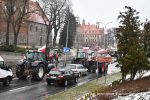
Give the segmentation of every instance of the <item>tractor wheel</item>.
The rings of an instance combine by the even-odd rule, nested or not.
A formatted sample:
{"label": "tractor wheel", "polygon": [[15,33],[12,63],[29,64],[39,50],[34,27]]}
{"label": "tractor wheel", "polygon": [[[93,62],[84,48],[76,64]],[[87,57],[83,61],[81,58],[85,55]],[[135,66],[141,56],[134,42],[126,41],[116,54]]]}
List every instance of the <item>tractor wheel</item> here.
{"label": "tractor wheel", "polygon": [[26,77],[28,76],[24,75],[24,69],[19,66],[17,66],[16,71],[16,77],[18,77],[20,79],[26,79]]}
{"label": "tractor wheel", "polygon": [[33,80],[39,81],[43,79],[45,72],[44,67],[46,67],[42,64],[39,64],[38,66],[33,69],[33,71],[32,76]]}

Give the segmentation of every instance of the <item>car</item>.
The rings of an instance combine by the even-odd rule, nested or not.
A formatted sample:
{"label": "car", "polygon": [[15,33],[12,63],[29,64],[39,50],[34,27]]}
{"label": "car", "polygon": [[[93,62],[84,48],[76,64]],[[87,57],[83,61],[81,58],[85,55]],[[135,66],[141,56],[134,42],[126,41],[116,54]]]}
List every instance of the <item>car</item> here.
{"label": "car", "polygon": [[50,63],[49,65],[48,63],[47,74],[51,69],[56,68],[55,64]]}
{"label": "car", "polygon": [[0,55],[0,82],[2,82],[4,86],[9,86],[9,85],[11,82],[13,77],[13,73],[10,67],[11,66],[7,66],[4,61],[4,60]]}
{"label": "car", "polygon": [[68,64],[67,63],[66,68],[72,69],[71,70],[75,72],[73,73],[79,73],[79,77],[83,76],[84,75],[88,75],[88,69],[81,64]]}
{"label": "car", "polygon": [[50,70],[50,71],[46,76],[46,81],[48,85],[51,85],[52,83],[56,83],[60,85],[67,86],[69,85],[67,84],[73,83],[77,83],[78,81],[78,77],[77,76],[72,70],[63,68],[64,69],[58,68],[54,68]]}

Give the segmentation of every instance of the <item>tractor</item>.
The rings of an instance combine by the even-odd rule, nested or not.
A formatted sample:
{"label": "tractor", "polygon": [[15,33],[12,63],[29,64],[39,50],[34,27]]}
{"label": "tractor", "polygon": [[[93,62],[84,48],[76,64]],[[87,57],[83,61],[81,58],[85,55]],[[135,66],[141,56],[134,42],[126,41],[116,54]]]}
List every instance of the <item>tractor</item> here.
{"label": "tractor", "polygon": [[78,64],[76,63],[81,64],[87,68],[89,72],[94,72],[92,73],[96,72],[96,62],[91,59],[90,60],[91,56],[95,53],[93,52],[89,52],[91,53],[87,52],[80,50],[81,51],[77,51],[77,55],[76,56],[73,60],[72,63],[74,63]]}
{"label": "tractor", "polygon": [[32,79],[38,81],[42,80],[46,72],[47,74],[48,70],[48,61],[46,59],[46,54],[35,50],[30,50],[26,51],[26,52],[24,56],[22,60],[21,58],[21,60],[17,62],[16,72],[16,76],[20,79],[25,79],[29,76],[32,76]]}

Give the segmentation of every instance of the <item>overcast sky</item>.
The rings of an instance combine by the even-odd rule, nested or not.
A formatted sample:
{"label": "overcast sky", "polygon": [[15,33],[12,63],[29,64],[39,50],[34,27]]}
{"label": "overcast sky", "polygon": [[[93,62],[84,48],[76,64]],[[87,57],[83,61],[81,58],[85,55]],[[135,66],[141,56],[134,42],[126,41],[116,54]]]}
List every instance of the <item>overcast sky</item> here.
{"label": "overcast sky", "polygon": [[[125,11],[125,7],[126,5],[131,7],[135,9],[139,12],[140,12],[139,17],[140,15],[140,19],[143,23],[147,17],[150,21],[150,0],[72,0],[72,4],[74,12],[75,15],[79,17],[80,17],[80,21],[82,21],[82,19],[85,19],[87,24],[88,22],[95,25],[96,21],[103,22],[105,24],[111,22],[113,22],[110,24],[106,26],[109,27],[117,27],[118,25],[117,16],[118,18],[119,12],[123,12]],[[105,26],[103,25],[101,24],[101,26]]]}

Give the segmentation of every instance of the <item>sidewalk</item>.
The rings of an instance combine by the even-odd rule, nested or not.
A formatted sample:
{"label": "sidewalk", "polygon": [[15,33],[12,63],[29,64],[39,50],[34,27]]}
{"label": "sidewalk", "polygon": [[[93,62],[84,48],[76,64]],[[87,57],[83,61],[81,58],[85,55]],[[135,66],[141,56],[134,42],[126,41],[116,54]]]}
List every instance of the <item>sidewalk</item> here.
{"label": "sidewalk", "polygon": [[84,84],[80,86],[75,87],[70,89],[67,89],[59,93],[52,95],[51,94],[48,98],[44,97],[47,98],[44,100],[75,100],[79,99],[78,100],[84,96],[85,94],[89,93],[93,93],[93,92],[101,90],[102,88],[106,86],[111,84],[112,82],[116,80],[121,79],[121,73],[115,73],[111,75],[107,75],[106,78],[106,85],[105,82],[105,76],[101,77],[86,83],[87,84]]}

